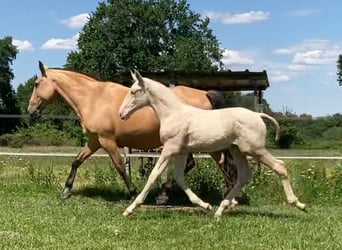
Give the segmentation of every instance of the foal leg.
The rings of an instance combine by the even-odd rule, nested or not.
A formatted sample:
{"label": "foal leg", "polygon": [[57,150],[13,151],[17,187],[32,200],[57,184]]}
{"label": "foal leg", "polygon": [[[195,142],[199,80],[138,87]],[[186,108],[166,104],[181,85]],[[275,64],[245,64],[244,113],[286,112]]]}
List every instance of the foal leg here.
{"label": "foal leg", "polygon": [[[164,182],[162,182],[162,192],[158,196],[156,199],[156,204],[159,205],[167,205],[172,188],[172,181],[169,180],[168,182],[167,177],[167,171],[163,171],[165,172],[162,175],[162,179],[164,175]],[[186,162],[185,175],[195,167],[196,163],[192,154],[188,154],[186,161]]]}
{"label": "foal leg", "polygon": [[112,161],[115,168],[122,178],[123,179],[132,199],[135,197],[137,193],[135,185],[131,182],[130,178],[126,171],[124,162],[123,161],[120,152],[120,150],[116,143],[113,139],[101,137],[100,140],[99,138],[101,144],[104,149],[109,155]]}
{"label": "foal leg", "polygon": [[141,192],[135,199],[126,209],[123,214],[125,216],[131,215],[136,207],[142,204],[147,196],[150,190],[150,189],[157,179],[167,167],[167,165],[169,162],[171,158],[172,154],[168,152],[164,145],[164,148],[156,164],[153,168],[151,173],[150,174],[146,184]]}
{"label": "foal leg", "polygon": [[282,183],[287,200],[289,204],[293,205],[302,210],[305,210],[305,204],[300,202],[298,198],[295,195],[293,191],[292,187],[290,183],[290,178],[285,167],[285,166],[284,162],[275,158],[265,149],[258,151],[258,153],[253,157],[255,158],[263,163],[273,170],[281,179],[281,183]]}
{"label": "foal leg", "polygon": [[[231,156],[228,150],[224,150],[226,151],[215,152],[211,152],[210,154],[213,160],[216,162],[224,177],[224,181],[227,189],[227,193],[232,189],[236,182],[237,177],[237,173],[231,174],[236,171],[236,167],[234,162],[233,164],[233,159],[227,159],[231,157]],[[233,205],[237,205],[238,203],[235,198],[232,201]],[[230,168],[234,168],[235,169],[230,169]]]}
{"label": "foal leg", "polygon": [[186,194],[191,202],[205,209],[212,210],[212,206],[208,203],[204,202],[194,193],[193,193],[191,189],[186,185],[184,175],[187,156],[185,155],[178,155],[175,159],[175,169],[174,176],[177,183],[183,190]]}
{"label": "foal leg", "polygon": [[70,197],[71,195],[71,191],[76,175],[78,167],[90,156],[100,148],[100,145],[96,139],[93,139],[89,138],[89,142],[86,144],[73,162],[72,165],[69,175],[66,181],[65,186],[61,195],[61,199],[64,200]]}
{"label": "foal leg", "polygon": [[248,160],[247,162],[246,156],[243,155],[237,147],[238,146],[232,146],[230,151],[233,157],[233,158],[237,165],[237,181],[236,183],[228,194],[221,203],[219,207],[215,213],[215,216],[221,216],[224,211],[230,206],[233,205],[233,200],[238,194],[243,186],[247,183],[251,176],[251,171],[248,165]]}

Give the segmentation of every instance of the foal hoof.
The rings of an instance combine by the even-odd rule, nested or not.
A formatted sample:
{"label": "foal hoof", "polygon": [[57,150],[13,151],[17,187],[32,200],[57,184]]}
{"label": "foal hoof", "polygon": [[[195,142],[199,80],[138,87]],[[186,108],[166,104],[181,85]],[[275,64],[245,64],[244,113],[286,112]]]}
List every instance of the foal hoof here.
{"label": "foal hoof", "polygon": [[127,217],[131,215],[133,212],[134,211],[131,211],[127,209],[126,209],[123,214],[123,216]]}
{"label": "foal hoof", "polygon": [[306,204],[298,202],[296,205],[297,208],[306,213],[308,213],[307,207]]}
{"label": "foal hoof", "polygon": [[291,204],[293,205],[299,209],[304,212],[308,212],[306,208],[306,204],[302,203],[298,200],[297,200]]}
{"label": "foal hoof", "polygon": [[212,205],[211,205],[208,203],[207,202],[204,208],[207,210],[212,211],[213,209]]}

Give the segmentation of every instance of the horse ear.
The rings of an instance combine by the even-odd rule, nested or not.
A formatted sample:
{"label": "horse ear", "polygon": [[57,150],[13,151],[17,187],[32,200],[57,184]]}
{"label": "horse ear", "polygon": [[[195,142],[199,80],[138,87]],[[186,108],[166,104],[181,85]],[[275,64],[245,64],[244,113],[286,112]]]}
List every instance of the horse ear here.
{"label": "horse ear", "polygon": [[39,68],[43,77],[47,77],[46,71],[47,67],[40,61],[39,62]]}

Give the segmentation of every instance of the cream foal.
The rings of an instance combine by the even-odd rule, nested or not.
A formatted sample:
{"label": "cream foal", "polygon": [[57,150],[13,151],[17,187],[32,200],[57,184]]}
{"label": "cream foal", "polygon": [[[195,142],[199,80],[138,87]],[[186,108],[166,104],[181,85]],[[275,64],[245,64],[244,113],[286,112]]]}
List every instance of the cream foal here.
{"label": "cream foal", "polygon": [[305,204],[301,203],[295,195],[292,189],[287,171],[283,162],[274,158],[265,148],[266,127],[262,118],[268,119],[274,123],[277,129],[277,136],[279,131],[279,126],[275,119],[263,113],[258,113],[242,108],[228,108],[216,110],[202,110],[182,103],[168,88],[156,81],[141,76],[136,70],[132,75],[134,83],[121,105],[118,113],[122,119],[126,120],[138,109],[148,105],[152,107],[161,123],[160,130],[160,137],[163,147],[160,158],[153,169],[144,188],[131,205],[126,208],[124,215],[130,215],[136,207],[143,203],[151,187],[166,168],[171,159],[175,159],[175,179],[178,185],[184,190],[191,202],[205,209],[212,209],[211,205],[201,200],[185,183],[184,174],[186,160],[188,152],[215,152],[229,148],[238,168],[238,181],[221,203],[215,214],[219,217],[231,205],[233,200],[252,175],[246,157],[250,156],[268,166],[280,177],[288,203],[293,205],[300,209],[304,210]]}

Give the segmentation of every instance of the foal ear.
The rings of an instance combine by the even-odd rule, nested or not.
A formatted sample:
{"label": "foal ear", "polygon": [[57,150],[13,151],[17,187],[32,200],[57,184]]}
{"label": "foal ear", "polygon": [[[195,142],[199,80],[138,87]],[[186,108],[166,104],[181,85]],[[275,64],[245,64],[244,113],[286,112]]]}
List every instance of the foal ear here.
{"label": "foal ear", "polygon": [[47,77],[46,71],[47,67],[40,61],[39,62],[39,68],[43,77]]}
{"label": "foal ear", "polygon": [[135,77],[136,81],[138,81],[139,86],[143,88],[145,88],[144,82],[143,78],[137,70],[134,70]]}
{"label": "foal ear", "polygon": [[132,78],[134,82],[138,80],[137,79],[135,75],[135,71],[134,73],[131,69],[130,72]]}

